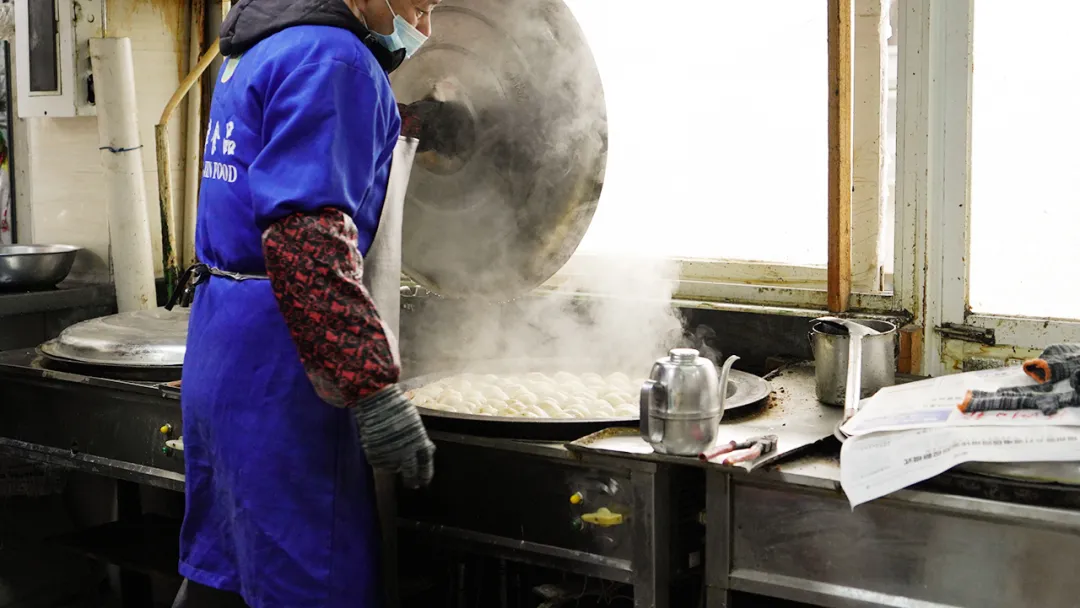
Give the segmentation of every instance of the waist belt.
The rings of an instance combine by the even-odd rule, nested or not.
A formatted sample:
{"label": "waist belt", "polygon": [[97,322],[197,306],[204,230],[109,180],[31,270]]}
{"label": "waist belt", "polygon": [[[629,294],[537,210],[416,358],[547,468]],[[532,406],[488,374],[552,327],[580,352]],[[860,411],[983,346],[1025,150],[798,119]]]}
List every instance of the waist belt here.
{"label": "waist belt", "polygon": [[266,274],[250,274],[227,271],[201,263],[197,263],[188,267],[179,278],[170,299],[165,306],[166,310],[171,310],[178,304],[184,307],[189,307],[194,296],[195,288],[213,276],[225,278],[236,281],[259,280],[270,280]]}

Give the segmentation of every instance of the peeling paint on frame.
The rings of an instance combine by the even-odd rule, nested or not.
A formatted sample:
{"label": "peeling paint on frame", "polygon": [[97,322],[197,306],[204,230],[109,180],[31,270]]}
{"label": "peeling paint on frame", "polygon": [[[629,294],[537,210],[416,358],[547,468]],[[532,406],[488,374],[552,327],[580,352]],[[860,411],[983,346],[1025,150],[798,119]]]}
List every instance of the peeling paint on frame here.
{"label": "peeling paint on frame", "polygon": [[1038,357],[1043,348],[1025,348],[1006,345],[989,346],[963,341],[944,339],[942,343],[942,357],[947,373],[956,373],[991,367],[1002,367],[1033,358]]}

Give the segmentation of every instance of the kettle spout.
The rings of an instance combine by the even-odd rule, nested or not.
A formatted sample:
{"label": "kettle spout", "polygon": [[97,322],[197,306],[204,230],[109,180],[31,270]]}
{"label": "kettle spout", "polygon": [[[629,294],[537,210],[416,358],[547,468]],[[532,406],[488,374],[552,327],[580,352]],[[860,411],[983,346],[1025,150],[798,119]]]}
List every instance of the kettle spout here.
{"label": "kettle spout", "polygon": [[724,410],[728,389],[727,391],[729,373],[734,363],[740,359],[737,355],[731,355],[726,360],[723,365],[719,379],[719,393],[720,409],[722,413]]}

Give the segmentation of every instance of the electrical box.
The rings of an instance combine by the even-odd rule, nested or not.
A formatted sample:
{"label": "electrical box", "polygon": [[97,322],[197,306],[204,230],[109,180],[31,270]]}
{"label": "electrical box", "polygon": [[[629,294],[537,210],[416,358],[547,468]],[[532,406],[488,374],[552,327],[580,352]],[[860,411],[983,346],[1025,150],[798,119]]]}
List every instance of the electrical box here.
{"label": "electrical box", "polygon": [[15,87],[19,117],[66,117],[95,115],[93,80],[89,52],[89,38],[103,36],[105,15],[104,0],[15,0],[14,66],[16,74]]}

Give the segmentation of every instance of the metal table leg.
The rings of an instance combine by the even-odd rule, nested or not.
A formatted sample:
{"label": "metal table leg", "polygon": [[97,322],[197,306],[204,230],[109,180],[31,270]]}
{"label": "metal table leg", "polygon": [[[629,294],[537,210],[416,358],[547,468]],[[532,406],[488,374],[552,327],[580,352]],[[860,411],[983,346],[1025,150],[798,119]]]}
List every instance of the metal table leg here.
{"label": "metal table leg", "polygon": [[672,522],[671,518],[670,477],[666,467],[657,467],[650,472],[635,470],[632,475],[634,507],[633,530],[635,541],[633,558],[634,578],[634,608],[670,608],[670,565]]}
{"label": "metal table leg", "polygon": [[[148,575],[126,569],[121,569],[119,575],[120,592],[123,608],[140,608],[152,605],[153,598],[151,581]],[[140,486],[136,483],[117,480],[116,487],[117,521],[133,521],[141,519],[143,514],[140,493]]]}
{"label": "metal table leg", "polygon": [[707,592],[706,608],[730,608],[732,604],[729,576],[731,571],[732,508],[730,475],[714,467],[709,467],[706,472],[706,539],[705,560]]}
{"label": "metal table leg", "polygon": [[384,598],[386,602],[386,608],[398,608],[400,604],[400,595],[398,575],[397,499],[397,474],[380,471],[374,471],[374,477],[376,500],[382,537]]}

